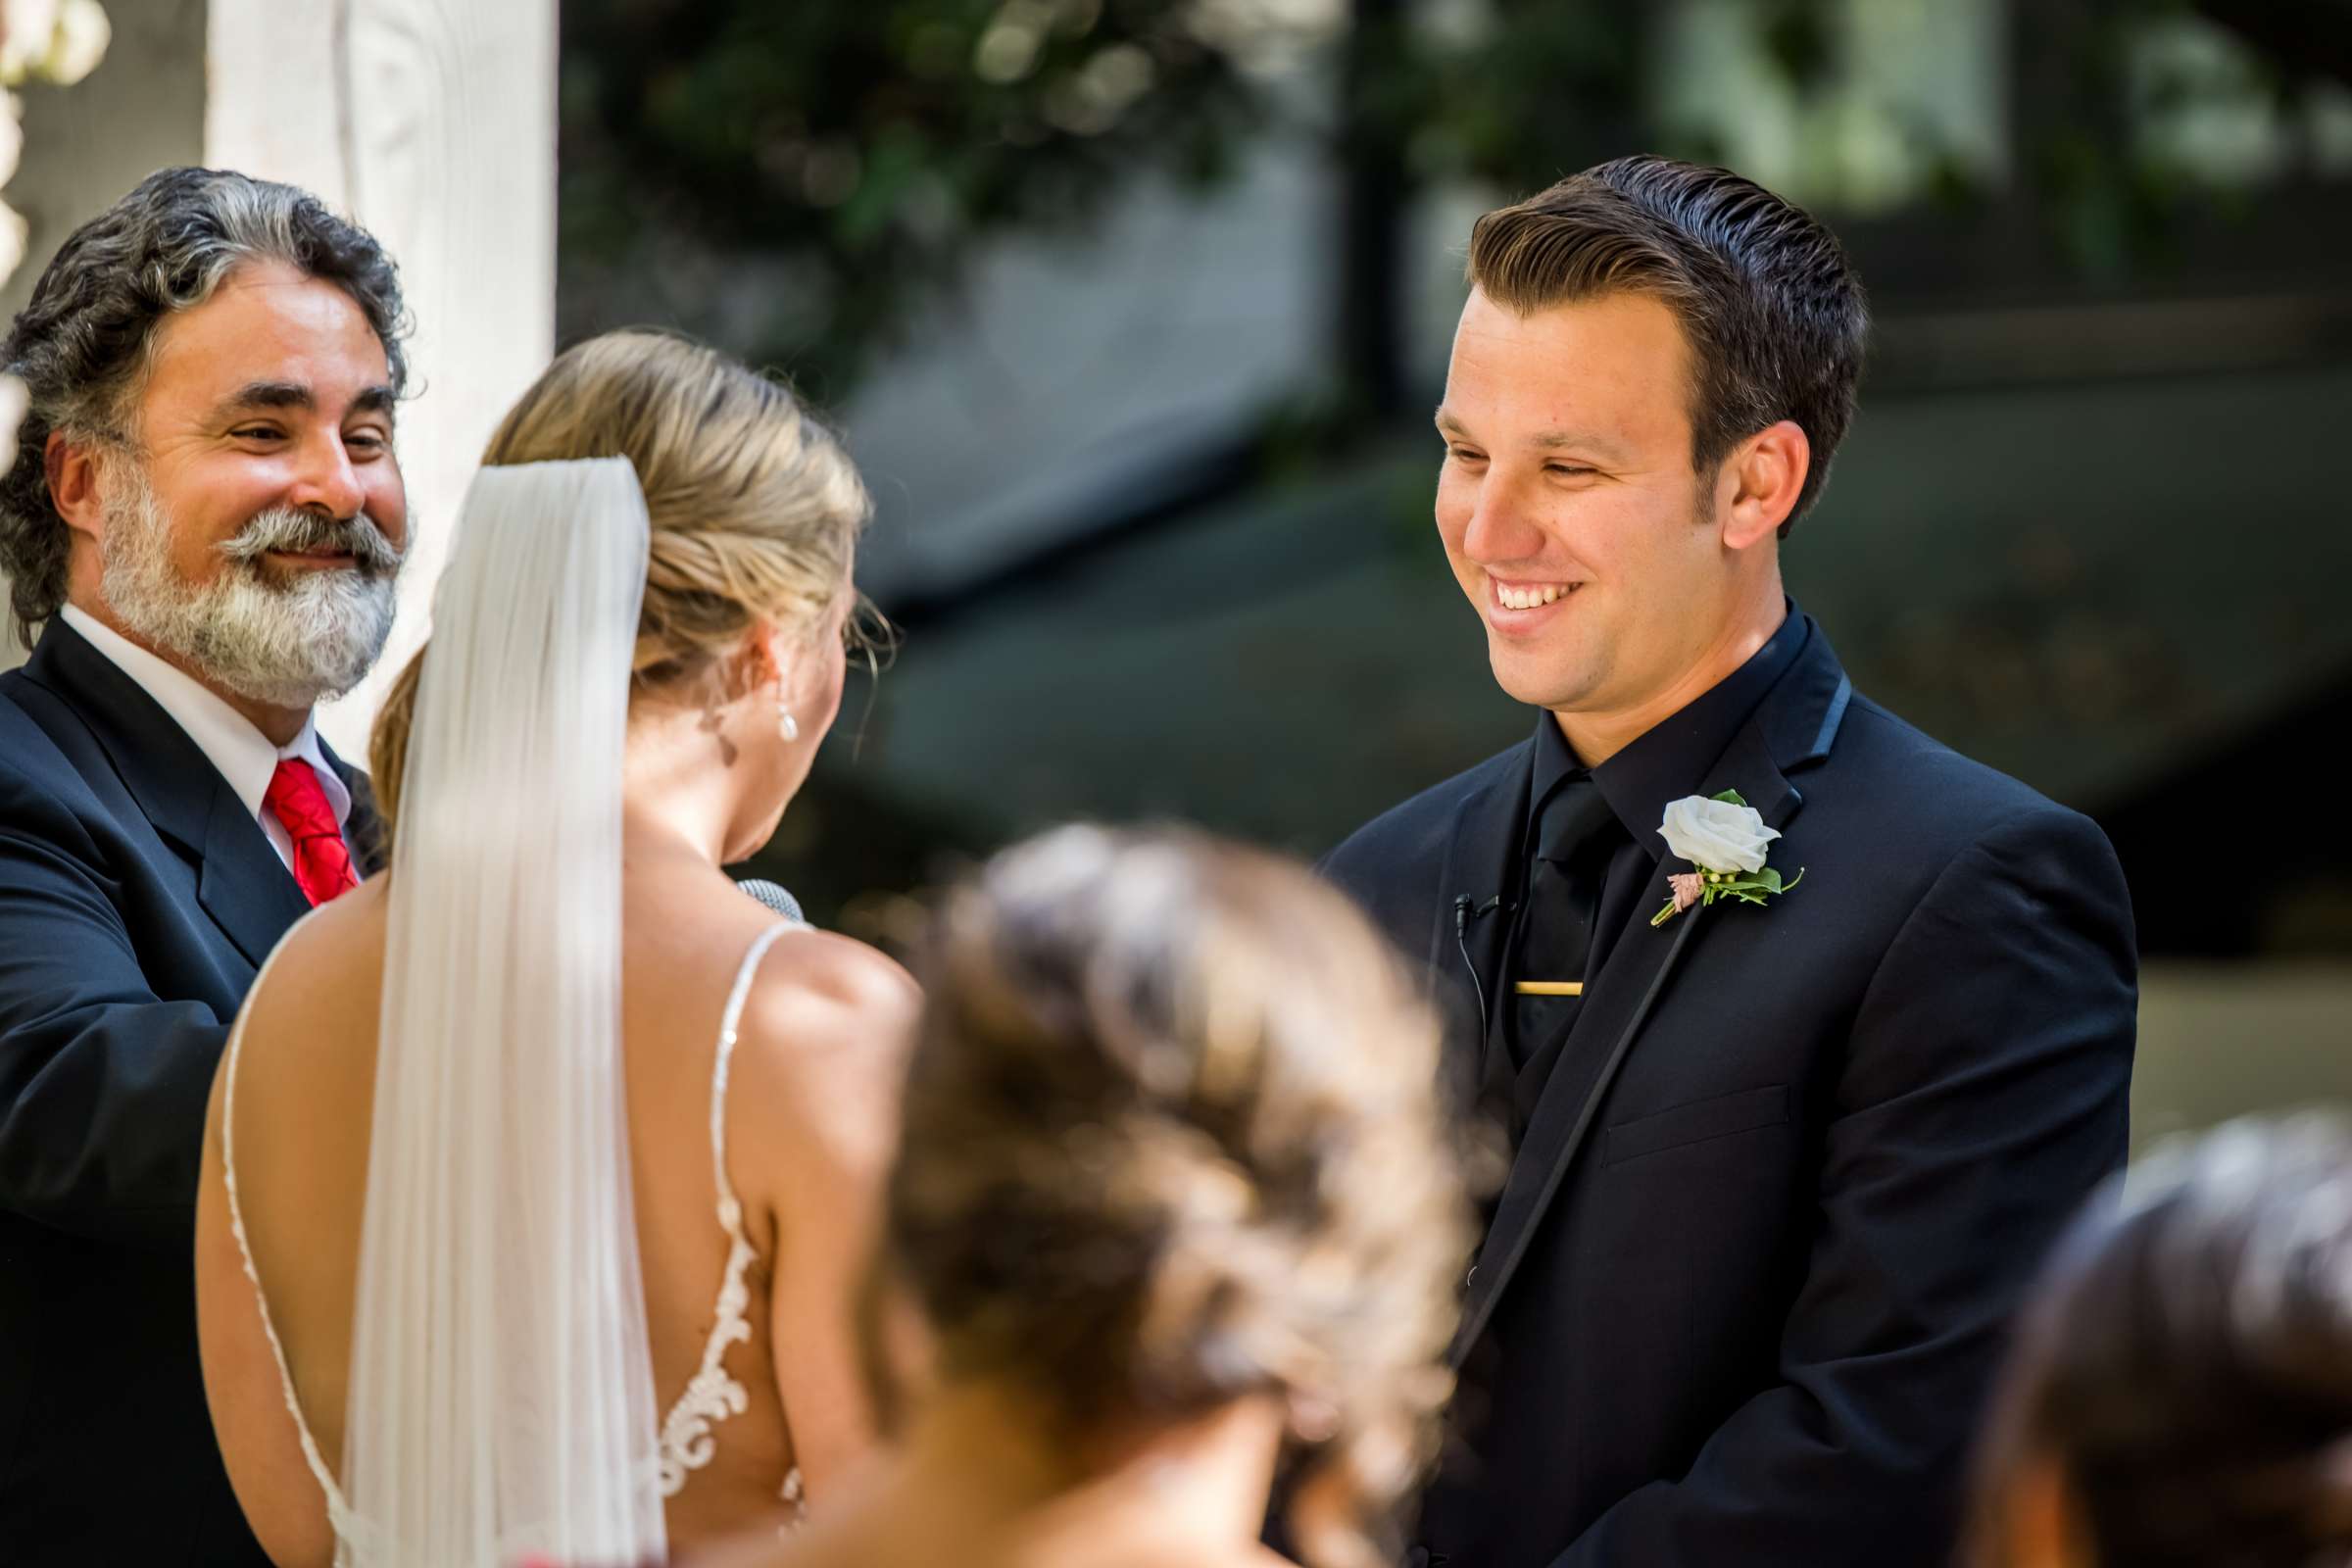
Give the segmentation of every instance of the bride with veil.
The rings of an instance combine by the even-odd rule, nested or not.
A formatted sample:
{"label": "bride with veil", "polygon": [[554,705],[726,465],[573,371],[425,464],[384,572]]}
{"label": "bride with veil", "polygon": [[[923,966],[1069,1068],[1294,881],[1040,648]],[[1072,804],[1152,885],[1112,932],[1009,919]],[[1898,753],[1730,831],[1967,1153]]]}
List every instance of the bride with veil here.
{"label": "bride with veil", "polygon": [[774,917],[721,872],[771,834],[837,711],[857,599],[849,574],[867,497],[842,450],[783,387],[706,348],[653,333],[594,338],[560,357],[506,418],[467,496],[428,644],[388,700],[371,760],[391,840],[388,872],[319,909],[289,935],[258,977],[217,1078],[208,1121],[197,1240],[201,1356],[216,1428],[238,1499],[275,1563],[506,1568],[529,1556],[580,1568],[644,1562],[817,1505],[869,1439],[848,1302],[871,1245],[913,985],[874,950]]}

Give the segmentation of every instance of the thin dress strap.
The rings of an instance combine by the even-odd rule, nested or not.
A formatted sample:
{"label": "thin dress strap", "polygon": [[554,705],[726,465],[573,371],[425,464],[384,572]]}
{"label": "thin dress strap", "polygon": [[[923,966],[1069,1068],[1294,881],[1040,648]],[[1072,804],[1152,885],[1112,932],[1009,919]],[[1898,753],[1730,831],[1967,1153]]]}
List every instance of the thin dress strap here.
{"label": "thin dress strap", "polygon": [[[740,965],[724,1010],[712,1074],[710,1124],[718,1218],[730,1245],[712,1323],[699,1368],[662,1423],[659,1460],[662,1495],[671,1497],[683,1489],[689,1472],[708,1466],[716,1451],[714,1425],[749,1408],[748,1391],[724,1368],[723,1357],[730,1345],[750,1341],[748,1270],[757,1254],[743,1227],[742,1206],[728,1173],[725,1152],[725,1103],[732,1057],[744,1006],[759,964],[774,941],[786,931],[806,928],[802,922],[784,921],[765,929],[753,943]],[[787,1474],[781,1495],[797,1509],[801,1503],[801,1479],[797,1465]]]}
{"label": "thin dress strap", "polygon": [[330,1469],[325,1465],[301,1409],[280,1338],[274,1326],[249,1244],[239,1197],[233,1149],[233,1132],[238,1064],[247,1018],[277,958],[285,952],[302,922],[297,922],[264,962],[231,1028],[226,1048],[220,1134],[223,1179],[231,1228],[245,1275],[251,1284],[261,1323],[279,1376],[283,1399],[294,1424],[305,1460],[323,1493],[330,1524],[337,1543],[336,1563],[351,1562],[350,1550],[360,1534],[357,1522]]}

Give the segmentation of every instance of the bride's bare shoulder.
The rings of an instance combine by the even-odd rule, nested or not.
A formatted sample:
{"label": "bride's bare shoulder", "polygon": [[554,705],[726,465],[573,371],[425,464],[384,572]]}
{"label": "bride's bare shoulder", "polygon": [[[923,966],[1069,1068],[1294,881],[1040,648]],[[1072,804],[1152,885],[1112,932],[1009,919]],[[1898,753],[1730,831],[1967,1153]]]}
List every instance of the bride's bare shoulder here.
{"label": "bride's bare shoulder", "polygon": [[807,926],[783,932],[760,965],[746,1009],[744,1040],[792,1049],[796,1054],[829,1054],[837,1049],[868,1050],[911,1024],[920,999],[913,979],[902,965],[879,950],[852,938]]}
{"label": "bride's bare shoulder", "polygon": [[270,1055],[279,1042],[297,1042],[301,1049],[292,1054],[314,1063],[333,1053],[320,1050],[318,1042],[354,1042],[360,1033],[354,1023],[368,1023],[368,1039],[380,1003],[386,911],[384,878],[376,877],[302,918],[282,939],[241,1011],[246,1055]]}
{"label": "bride's bare shoulder", "polygon": [[915,983],[903,966],[873,947],[834,933],[803,928],[779,936],[758,972],[739,1031],[737,1087],[764,1116],[792,1120],[818,1152],[860,1164],[887,1154],[897,1132],[896,1102],[920,1000]]}
{"label": "bride's bare shoulder", "polygon": [[762,993],[773,999],[787,999],[801,993],[827,1004],[853,1009],[912,1007],[917,998],[915,983],[903,965],[876,948],[850,937],[805,925],[781,934],[774,949],[772,964],[762,966]]}

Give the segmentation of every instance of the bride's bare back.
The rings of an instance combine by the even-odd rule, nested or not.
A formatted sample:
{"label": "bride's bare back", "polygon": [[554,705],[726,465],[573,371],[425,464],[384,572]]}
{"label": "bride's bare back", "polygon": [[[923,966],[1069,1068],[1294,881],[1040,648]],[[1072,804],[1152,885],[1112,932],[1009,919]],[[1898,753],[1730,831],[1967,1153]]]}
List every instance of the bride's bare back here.
{"label": "bride's bare back", "polygon": [[[902,1043],[916,1003],[912,983],[893,961],[847,938],[799,929],[778,936],[758,967],[738,1034],[725,1104],[727,1167],[757,1257],[748,1274],[750,1341],[726,1347],[723,1367],[749,1394],[748,1409],[714,1423],[715,1451],[665,1506],[673,1551],[785,1517],[778,1490],[796,1464],[817,1504],[869,1440],[849,1314],[854,1282],[870,1247],[881,1175],[894,1143]],[[319,911],[291,935],[247,1006],[236,1063],[234,1155],[240,1215],[303,1414],[330,1472],[341,1458],[383,974],[388,880],[379,877]],[[637,1225],[657,1408],[666,1415],[703,1363],[731,1245],[720,1221],[710,1135],[711,1083],[725,1000],[746,953],[776,920],[702,859],[632,837],[624,858],[621,1029]],[[208,1122],[198,1219],[197,1298],[206,1383],[232,1484],[263,1544],[282,1567],[331,1563],[334,1545],[322,1491],[308,1468],[230,1226],[221,1158],[222,1089],[217,1081]]]}

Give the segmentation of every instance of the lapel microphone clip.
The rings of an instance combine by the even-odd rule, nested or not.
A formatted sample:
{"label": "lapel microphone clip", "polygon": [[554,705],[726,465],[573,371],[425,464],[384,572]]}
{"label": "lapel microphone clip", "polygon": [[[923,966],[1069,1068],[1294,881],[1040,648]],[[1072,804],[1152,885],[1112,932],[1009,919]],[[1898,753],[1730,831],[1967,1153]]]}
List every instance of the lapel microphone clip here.
{"label": "lapel microphone clip", "polygon": [[1483,904],[1479,904],[1470,895],[1460,894],[1453,902],[1457,949],[1473,986],[1477,1004],[1482,1057],[1487,1048],[1489,1031],[1488,1006],[1481,976],[1467,947],[1467,929],[1471,919],[1485,916],[1502,906],[1499,894],[1491,897]]}

